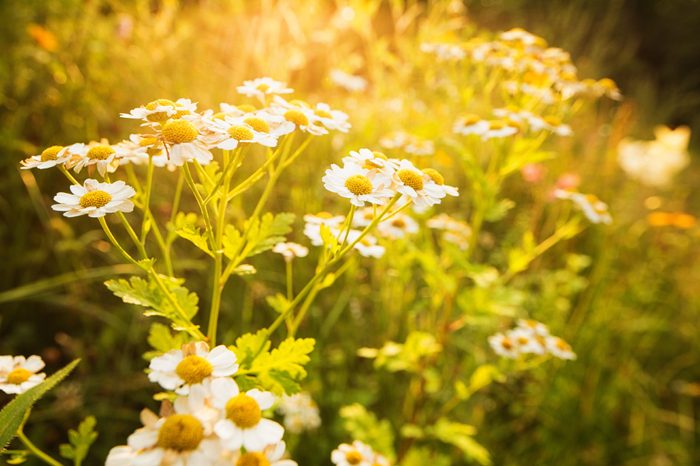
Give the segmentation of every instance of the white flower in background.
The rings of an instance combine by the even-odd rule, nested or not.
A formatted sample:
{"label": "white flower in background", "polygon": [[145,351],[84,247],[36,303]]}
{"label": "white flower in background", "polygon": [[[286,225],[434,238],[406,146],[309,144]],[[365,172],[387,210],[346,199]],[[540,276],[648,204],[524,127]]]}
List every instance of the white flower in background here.
{"label": "white flower in background", "polygon": [[70,154],[71,158],[66,164],[67,168],[71,168],[78,174],[83,168],[95,166],[99,174],[103,177],[108,173],[114,173],[120,164],[120,157],[128,155],[123,146],[116,145],[114,146],[104,143],[95,143],[85,144],[80,143],[69,146],[65,151]]}
{"label": "white flower in background", "polygon": [[[261,119],[254,120],[251,118],[247,119],[257,127],[245,122],[243,117],[233,118],[225,117],[227,118],[214,120],[211,127],[218,136],[215,147],[225,150],[232,150],[236,148],[241,144],[259,144],[266,147],[276,147],[278,142],[277,137],[269,132],[269,124],[265,121]],[[262,130],[258,131],[256,127]]]}
{"label": "white flower in background", "polygon": [[331,461],[337,466],[373,466],[373,459],[375,454],[372,448],[364,443],[356,440],[351,444],[340,444],[337,449],[333,450],[331,457]]}
{"label": "white flower in background", "polygon": [[306,257],[310,251],[306,247],[297,243],[291,242],[282,242],[275,245],[272,250],[274,252],[282,255],[286,261],[290,261],[297,257]]}
{"label": "white flower in background", "polygon": [[453,126],[453,132],[462,135],[484,135],[489,129],[489,122],[481,119],[478,115],[470,114],[458,118]]}
{"label": "white flower in background", "polygon": [[525,30],[520,28],[513,28],[500,34],[499,33],[499,38],[504,41],[514,41],[519,42],[525,45],[533,45],[546,46],[546,42],[544,39]]}
{"label": "white flower in background", "polygon": [[0,390],[8,394],[20,394],[41,383],[46,377],[45,373],[38,372],[46,366],[39,356],[33,355],[28,358],[21,356],[0,356]]}
{"label": "white flower in background", "polygon": [[518,327],[509,331],[506,336],[517,346],[517,351],[522,354],[544,354],[546,350],[544,346],[544,339],[528,329]]}
{"label": "white flower in background", "polygon": [[264,104],[267,96],[286,94],[292,93],[293,89],[287,87],[286,83],[267,77],[263,77],[250,80],[244,81],[243,85],[237,87],[237,92],[248,97],[254,97]]}
{"label": "white flower in background", "polygon": [[494,138],[504,138],[516,134],[519,130],[517,126],[512,122],[505,120],[489,120],[488,123],[488,129],[481,134],[482,140],[488,140]]}
{"label": "white flower in background", "polygon": [[340,233],[340,228],[345,220],[345,216],[334,216],[327,212],[321,212],[314,215],[310,214],[304,215],[305,225],[303,234],[309,238],[313,246],[323,246],[323,240],[321,236],[321,226],[323,225],[329,228],[333,236],[337,238]]}
{"label": "white flower in background", "polygon": [[446,196],[446,190],[436,183],[422,171],[417,168],[408,160],[400,160],[393,177],[396,191],[402,194],[413,202],[418,208],[425,208],[440,203],[442,198]]}
{"label": "white flower in background", "polygon": [[379,142],[381,146],[387,149],[393,149],[402,150],[408,154],[418,156],[424,156],[433,155],[435,151],[435,147],[433,141],[421,139],[408,133],[401,131],[396,131],[381,138]]}
{"label": "white flower in background", "polygon": [[592,194],[585,194],[568,190],[556,189],[554,192],[554,196],[559,199],[571,200],[584,214],[589,221],[595,224],[603,223],[604,224],[612,224],[612,218],[608,210],[608,206],[596,196]]}
{"label": "white flower in background", "polygon": [[310,106],[304,102],[300,101],[289,102],[279,96],[275,96],[272,104],[268,110],[273,114],[282,116],[285,120],[295,125],[295,129],[317,136],[328,134],[328,129],[324,126],[320,124],[318,116]]}
{"label": "white flower in background", "polygon": [[516,344],[509,336],[499,333],[489,337],[488,340],[489,344],[496,354],[500,356],[513,359],[518,357],[518,349]]}
{"label": "white flower in background", "polygon": [[22,161],[21,162],[21,169],[30,169],[34,168],[43,169],[50,168],[55,166],[65,164],[70,159],[70,155],[65,151],[63,146],[54,145],[43,150],[40,154],[32,156]]}
{"label": "white flower in background", "polygon": [[674,177],[691,163],[687,150],[688,143],[690,136],[690,129],[686,127],[680,127],[674,130],[661,126],[655,127],[656,139],[652,141],[641,141],[629,139],[623,139],[618,146],[618,163],[628,176],[647,186],[663,188],[671,185]]}
{"label": "white flower in background", "polygon": [[399,213],[393,215],[388,219],[381,222],[377,225],[377,234],[381,237],[392,239],[399,239],[417,233],[419,229],[418,223],[408,215],[399,212]]}
{"label": "white flower in background", "polygon": [[559,337],[550,336],[545,339],[545,343],[546,347],[550,354],[558,358],[566,360],[575,360],[576,356],[571,347],[568,343]]}
{"label": "white flower in background", "polygon": [[288,394],[281,398],[278,407],[279,412],[284,416],[283,425],[289,432],[298,434],[304,431],[317,429],[321,424],[321,420],[318,406],[307,392],[301,392],[290,396]]}
{"label": "white flower in background", "polygon": [[366,90],[368,83],[366,79],[360,76],[356,76],[337,69],[332,69],[329,75],[331,81],[336,85],[350,92],[361,92]]}
{"label": "white flower in background", "polygon": [[416,156],[427,156],[435,154],[435,146],[433,141],[427,140],[422,140],[414,137],[404,146],[403,150],[408,154]]}
{"label": "white flower in background", "polygon": [[202,120],[197,118],[180,118],[168,120],[157,128],[160,138],[166,145],[166,156],[172,165],[177,166],[181,166],[190,161],[196,161],[202,165],[206,165],[212,161],[213,156],[209,149],[209,145],[207,139],[203,133]]}
{"label": "white flower in background", "polygon": [[181,98],[174,102],[167,99],[158,99],[138,108],[133,109],[127,114],[123,113],[119,115],[123,118],[144,120],[146,125],[150,125],[159,123],[163,123],[169,119],[182,117],[196,112],[197,104],[188,99]]}
{"label": "white flower in background", "polygon": [[361,169],[368,170],[367,176],[377,183],[386,186],[390,186],[392,182],[392,177],[395,170],[396,163],[396,159],[390,159],[380,152],[371,150],[366,148],[362,148],[357,151],[351,151],[350,154],[342,159],[344,166],[348,166],[353,165]]}
{"label": "white flower in background", "polygon": [[431,229],[441,230],[443,240],[457,245],[460,249],[464,250],[468,249],[470,240],[472,233],[471,228],[464,222],[455,219],[446,214],[440,214],[428,220],[426,224]]}
{"label": "white flower in background", "polygon": [[351,229],[348,233],[346,243],[350,244],[355,243],[353,247],[356,250],[364,257],[368,257],[379,258],[383,256],[385,252],[385,247],[378,244],[378,240],[373,236],[369,234],[364,235],[359,241],[357,241],[361,234],[360,231]]}
{"label": "white flower in background", "polygon": [[382,205],[386,203],[388,199],[394,196],[394,191],[385,187],[380,178],[376,178],[372,179],[370,170],[358,166],[354,164],[349,164],[341,167],[333,163],[330,169],[327,169],[322,180],[326,189],[350,200],[352,204],[359,207],[363,207],[367,203],[378,205]]}
{"label": "white flower in background", "polygon": [[427,168],[422,170],[424,175],[425,181],[429,184],[433,184],[437,185],[442,192],[447,196],[457,197],[459,195],[458,188],[445,184],[445,180],[441,173],[436,170],[432,168]]}
{"label": "white flower in background", "polygon": [[238,466],[298,466],[295,461],[288,459],[284,459],[286,444],[282,441],[278,443],[269,445],[259,452],[253,452],[249,451],[243,452],[239,450],[234,452],[223,462],[221,466],[225,465]]}
{"label": "white flower in background", "polygon": [[83,185],[70,185],[70,193],[60,192],[53,197],[57,204],[52,205],[53,210],[63,212],[65,217],[73,217],[87,215],[94,218],[103,216],[109,213],[122,212],[132,212],[135,204],[130,200],[135,194],[135,190],[120,180],[113,183],[102,182],[92,179],[87,179]]}
{"label": "white flower in background", "polygon": [[347,133],[351,127],[350,123],[348,121],[348,115],[341,111],[332,109],[327,103],[317,103],[313,110],[315,117],[315,124],[320,125],[329,130],[333,130]]}
{"label": "white flower in background", "polygon": [[112,449],[106,460],[105,466],[199,466],[214,465],[221,456],[222,448],[218,438],[211,433],[211,429],[196,414],[176,412],[165,417],[160,417],[145,409],[141,414],[141,419],[144,427],[138,429],[128,437],[127,446],[119,446]]}
{"label": "white flower in background", "polygon": [[230,376],[236,373],[238,366],[235,354],[224,345],[217,346],[210,351],[208,345],[203,342],[197,342],[184,345],[181,350],[172,350],[151,360],[149,367],[151,371],[148,379],[159,384],[166,390],[172,390],[179,394],[184,395],[188,394],[191,387],[213,379]]}
{"label": "white flower in background", "polygon": [[262,411],[270,408],[274,402],[274,394],[255,389],[245,392],[240,392],[235,382],[229,378],[221,378],[211,381],[212,405],[224,412],[224,417],[215,424],[214,430],[221,439],[223,444],[227,449],[236,450],[243,447],[248,451],[259,451],[271,444],[275,444],[281,441],[284,431],[281,425],[273,421],[262,417]]}
{"label": "white flower in background", "polygon": [[439,61],[457,61],[466,57],[466,53],[464,49],[457,44],[443,43],[431,43],[425,42],[420,45],[420,50],[425,53],[434,54]]}
{"label": "white flower in background", "polygon": [[540,322],[530,319],[519,319],[517,323],[518,328],[523,329],[529,332],[535,336],[546,337],[550,335],[548,327],[544,324]]}

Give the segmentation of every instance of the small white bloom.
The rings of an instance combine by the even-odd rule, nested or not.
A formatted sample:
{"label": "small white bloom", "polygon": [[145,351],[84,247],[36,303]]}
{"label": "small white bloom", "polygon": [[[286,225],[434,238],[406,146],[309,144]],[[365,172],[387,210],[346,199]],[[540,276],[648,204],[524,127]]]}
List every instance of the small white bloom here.
{"label": "small white bloom", "polygon": [[293,89],[287,87],[286,83],[267,77],[263,77],[250,80],[244,81],[243,85],[237,87],[237,92],[248,97],[254,97],[264,104],[267,96],[293,93]]}
{"label": "small white bloom", "polygon": [[[218,136],[215,147],[226,150],[233,150],[241,144],[259,144],[268,147],[276,147],[278,141],[277,137],[269,132],[269,125],[265,120],[248,118],[249,122],[246,122],[244,117],[240,117],[234,118],[226,117],[223,119],[214,119],[211,127]],[[249,123],[254,123],[259,129],[268,131],[259,131]]]}
{"label": "small white bloom", "polygon": [[576,355],[569,344],[561,338],[553,336],[550,336],[545,339],[545,344],[548,351],[554,356],[561,359],[568,360],[576,360]]}
{"label": "small white bloom", "polygon": [[305,392],[301,392],[290,396],[286,395],[279,402],[278,409],[284,417],[284,426],[290,432],[297,434],[307,430],[313,430],[317,428],[321,425],[321,419],[319,413],[319,408],[309,394]]}
{"label": "small white bloom", "polygon": [[521,328],[514,328],[506,334],[510,341],[514,343],[517,347],[517,351],[522,354],[536,354],[540,355],[545,353],[546,350],[544,346],[544,338],[536,334],[529,329]]}
{"label": "small white bloom", "polygon": [[589,221],[596,224],[602,223],[605,224],[612,224],[612,218],[608,210],[608,206],[596,196],[592,194],[586,194],[560,189],[555,189],[554,194],[555,198],[571,200],[584,214]]}
{"label": "small white bloom", "polygon": [[385,247],[378,244],[378,240],[374,236],[367,234],[358,241],[357,240],[361,234],[360,231],[351,229],[348,233],[346,242],[350,244],[355,243],[353,247],[356,250],[364,257],[368,257],[379,258],[383,256],[385,252]]}
{"label": "small white bloom", "polygon": [[167,99],[158,99],[147,104],[133,109],[128,113],[119,114],[122,118],[133,119],[139,119],[144,121],[146,126],[164,122],[172,118],[178,118],[196,112],[197,104],[188,99],[181,98],[174,102]]}
{"label": "small white bloom", "polygon": [[337,165],[333,164],[330,169],[327,169],[322,180],[326,189],[350,200],[352,204],[359,207],[363,207],[367,203],[379,205],[385,204],[389,198],[393,197],[394,193],[391,189],[387,189],[384,184],[382,179],[378,178],[372,178],[369,170],[353,164],[346,165],[342,168]]}
{"label": "small white bloom", "polygon": [[277,443],[269,445],[259,452],[249,451],[243,452],[239,450],[234,452],[228,456],[223,464],[234,466],[244,465],[271,466],[298,466],[295,461],[288,459],[284,459],[285,451],[286,447],[285,442],[281,441]]}
{"label": "small white bloom", "polygon": [[63,150],[63,146],[54,145],[43,150],[40,154],[32,156],[22,161],[21,162],[21,169],[30,169],[34,168],[43,169],[50,168],[59,165],[65,164],[70,158],[70,154],[66,151]]}
{"label": "small white bloom", "polygon": [[120,163],[120,157],[128,155],[123,146],[118,145],[114,146],[104,143],[94,143],[86,144],[79,143],[66,147],[66,153],[70,155],[70,159],[66,164],[67,168],[71,168],[78,174],[83,168],[95,166],[102,177],[109,173],[115,172]]}
{"label": "small white bloom", "polygon": [[368,84],[366,79],[360,76],[356,76],[337,69],[332,69],[329,75],[331,81],[338,86],[350,92],[362,92],[366,90]]}
{"label": "small white bloom", "polygon": [[86,214],[94,218],[103,216],[108,213],[123,212],[132,212],[135,204],[130,200],[135,194],[135,190],[120,180],[113,183],[99,182],[93,179],[87,179],[83,185],[70,185],[70,193],[59,193],[53,197],[57,204],[52,205],[53,210],[63,212],[65,217],[74,217]]}
{"label": "small white bloom", "polygon": [[268,109],[271,113],[281,116],[287,121],[295,125],[295,129],[317,136],[328,134],[328,129],[320,123],[319,118],[311,107],[304,102],[299,101],[289,102],[279,96],[275,96],[272,104]]}
{"label": "small white bloom", "polygon": [[373,460],[375,454],[372,448],[364,443],[356,440],[351,445],[343,443],[331,453],[331,461],[337,466],[373,466],[372,460]]}
{"label": "small white bloom", "polygon": [[398,164],[393,176],[394,186],[397,192],[402,194],[409,199],[419,208],[426,208],[439,203],[447,195],[447,191],[442,187],[436,183],[422,171],[417,168],[408,160],[401,160]]}
{"label": "small white bloom", "polygon": [[290,261],[297,257],[306,257],[310,251],[306,247],[297,243],[291,242],[282,242],[275,245],[272,250],[274,252],[283,255],[286,261]]}
{"label": "small white bloom", "polygon": [[218,421],[214,427],[214,431],[221,439],[224,446],[231,450],[237,450],[243,447],[248,451],[260,451],[270,444],[275,444],[281,441],[284,431],[281,425],[273,421],[262,417],[262,411],[270,408],[274,402],[274,394],[254,389],[244,393],[239,391],[238,387],[231,378],[222,378],[211,381],[212,404],[224,413],[223,418]]}
{"label": "small white bloom", "polygon": [[179,350],[172,350],[151,360],[149,367],[151,371],[148,379],[159,384],[167,390],[172,390],[179,394],[185,395],[189,393],[191,387],[209,381],[235,374],[238,369],[235,354],[224,345],[217,346],[210,351],[208,345],[202,341],[185,345]]}
{"label": "small white bloom", "polygon": [[210,150],[208,129],[202,119],[195,115],[187,118],[180,118],[168,120],[164,123],[156,128],[160,140],[164,141],[166,156],[170,164],[177,166],[181,166],[190,161],[196,161],[202,165],[207,165],[213,160],[213,156]]}
{"label": "small white bloom", "polygon": [[480,136],[486,133],[489,129],[489,121],[483,120],[477,115],[470,114],[461,117],[457,119],[453,126],[453,132],[462,135],[478,135]]}
{"label": "small white bloom", "polygon": [[399,212],[399,213],[393,215],[388,219],[381,222],[377,225],[377,234],[382,237],[390,239],[399,239],[417,233],[419,229],[418,223],[408,215]]}
{"label": "small white bloom", "polygon": [[0,390],[8,394],[21,394],[39,384],[45,379],[46,375],[40,371],[45,365],[42,359],[39,356],[33,355],[28,358],[21,356],[0,356]]}
{"label": "small white bloom", "polygon": [[348,115],[341,111],[332,109],[327,103],[319,103],[312,109],[316,118],[316,124],[324,127],[328,130],[333,130],[347,133],[351,127],[350,123],[348,121]]}
{"label": "small white bloom", "polygon": [[508,358],[514,359],[518,357],[518,348],[515,342],[513,341],[507,336],[501,333],[499,333],[488,337],[489,346],[491,346],[495,353],[501,356]]}

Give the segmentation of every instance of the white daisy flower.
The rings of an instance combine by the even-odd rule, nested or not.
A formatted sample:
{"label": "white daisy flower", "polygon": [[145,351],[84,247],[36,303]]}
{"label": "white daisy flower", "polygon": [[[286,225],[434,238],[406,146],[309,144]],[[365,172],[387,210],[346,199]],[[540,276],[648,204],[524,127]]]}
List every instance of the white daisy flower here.
{"label": "white daisy flower", "polygon": [[489,343],[489,344],[496,354],[507,358],[514,359],[518,357],[518,347],[512,339],[502,333],[498,333],[487,338]]}
{"label": "white daisy flower", "polygon": [[208,128],[204,127],[203,120],[195,117],[169,119],[157,128],[160,140],[162,140],[166,147],[166,157],[170,164],[177,166],[181,166],[188,162],[195,160],[202,165],[207,165],[212,161],[213,156],[209,149],[209,144],[207,138],[207,132]]}
{"label": "white daisy flower", "polygon": [[63,146],[54,145],[43,150],[40,154],[32,156],[22,161],[21,162],[21,169],[30,169],[34,168],[43,169],[54,167],[54,166],[63,164],[70,159],[70,155],[65,151]]}
{"label": "white daisy flower", "polygon": [[305,225],[303,234],[309,238],[313,246],[323,246],[323,240],[321,236],[321,225],[327,226],[335,237],[338,237],[340,233],[340,227],[345,220],[345,216],[334,216],[327,212],[321,212],[314,215],[310,214],[304,215]]}
{"label": "white daisy flower", "polygon": [[418,223],[408,215],[401,213],[396,213],[388,219],[379,223],[377,226],[377,233],[379,236],[391,239],[398,239],[417,233],[419,229]]}
{"label": "white daisy flower", "polygon": [[307,430],[313,430],[317,428],[321,425],[321,420],[318,406],[311,397],[309,393],[301,392],[290,396],[286,394],[280,401],[278,407],[279,412],[284,416],[283,425],[289,432],[297,434]]}
{"label": "white daisy flower", "polygon": [[457,134],[468,136],[469,135],[478,135],[480,136],[486,133],[489,129],[489,122],[481,119],[478,115],[470,114],[469,115],[465,115],[457,119],[453,126],[452,131]]}
{"label": "white daisy flower", "polygon": [[133,109],[128,113],[119,114],[122,118],[143,120],[149,125],[156,123],[162,123],[172,118],[180,118],[186,115],[196,112],[197,104],[188,99],[181,98],[174,102],[167,99],[158,99],[147,104]]}
{"label": "white daisy flower", "polygon": [[83,168],[95,166],[99,174],[103,177],[108,173],[114,173],[120,164],[120,157],[128,155],[123,146],[115,145],[114,146],[104,143],[94,143],[86,144],[81,143],[75,144],[68,147],[66,152],[71,154],[71,160],[65,165],[69,168],[71,168],[78,174]]}
{"label": "white daisy flower", "polygon": [[426,208],[439,203],[447,194],[446,190],[436,183],[428,176],[416,167],[408,160],[401,160],[398,165],[393,177],[396,191],[412,201],[419,208]]}
{"label": "white daisy flower", "polygon": [[262,417],[262,411],[270,408],[274,402],[274,394],[255,389],[242,393],[231,378],[222,378],[211,381],[212,404],[224,412],[224,418],[219,420],[214,427],[214,431],[221,439],[223,445],[230,450],[237,450],[242,447],[249,451],[261,451],[267,446],[281,441],[284,431],[281,425],[273,421]]}
{"label": "white daisy flower", "polygon": [[258,144],[268,147],[276,147],[278,142],[277,136],[271,133],[269,123],[264,119],[257,117],[248,117],[250,118],[238,117],[234,118],[227,117],[213,120],[211,128],[218,135],[212,137],[217,139],[215,147],[226,150],[233,150],[241,144]]}
{"label": "white daisy flower", "polygon": [[504,138],[516,134],[519,130],[517,126],[511,122],[504,120],[492,120],[488,122],[488,128],[485,132],[481,134],[481,138],[484,140],[495,138]]}
{"label": "white daisy flower", "polygon": [[92,179],[87,179],[83,185],[70,185],[70,193],[59,193],[53,197],[57,204],[52,205],[53,210],[63,212],[65,217],[74,217],[86,214],[94,218],[101,217],[109,213],[122,212],[132,212],[135,204],[130,200],[135,194],[135,190],[120,180],[113,183],[102,182]]}
{"label": "white daisy flower", "polygon": [[361,92],[365,91],[368,85],[367,80],[360,76],[356,76],[337,69],[330,70],[329,78],[334,84],[350,92]]}
{"label": "white daisy flower", "polygon": [[268,77],[263,77],[250,80],[244,81],[243,85],[237,87],[237,92],[248,97],[254,97],[264,104],[267,96],[293,93],[293,89],[287,87],[286,83],[274,80]]}
{"label": "white daisy flower", "polygon": [[119,446],[112,449],[106,460],[105,466],[199,466],[216,464],[222,453],[220,441],[195,414],[185,413],[176,413],[160,418],[148,410],[144,410],[141,414],[141,419],[144,426],[129,436],[126,446]]}
{"label": "white daisy flower", "polygon": [[546,41],[542,38],[527,31],[521,28],[513,28],[498,35],[500,39],[506,41],[516,41],[521,43],[525,45],[542,45],[546,46]]}
{"label": "white daisy flower", "polygon": [[531,330],[523,328],[516,328],[509,331],[507,335],[510,341],[516,345],[519,353],[524,354],[536,354],[541,355],[546,352],[544,345],[544,337],[538,335],[532,332]]}
{"label": "white daisy flower", "polygon": [[592,194],[586,194],[560,189],[555,189],[554,194],[555,198],[571,200],[584,214],[589,221],[595,224],[603,223],[604,224],[612,224],[612,218],[608,210],[608,206],[596,196]]}
{"label": "white daisy flower", "polygon": [[540,322],[530,319],[519,319],[517,323],[517,327],[528,331],[534,336],[546,337],[550,335],[548,327],[544,324]]}
{"label": "white daisy flower", "polygon": [[268,110],[274,114],[282,116],[285,120],[294,124],[296,129],[316,136],[328,134],[328,129],[319,123],[319,119],[312,108],[304,102],[300,101],[295,101],[289,102],[279,96],[275,96],[272,104]]}
{"label": "white daisy flower", "polygon": [[470,240],[472,233],[471,228],[464,222],[455,219],[446,214],[439,214],[439,215],[428,220],[426,224],[429,228],[435,229],[443,231],[442,236],[443,240],[457,245],[460,249],[464,250],[468,249]]}
{"label": "white daisy flower", "polygon": [[[380,258],[384,255],[386,248],[378,244],[377,238],[367,233],[361,240],[354,244],[353,249],[357,250],[361,256],[366,257]],[[355,242],[361,233],[360,231],[351,229],[348,233],[346,242],[351,244]]]}
{"label": "white daisy flower", "polygon": [[547,130],[557,135],[566,137],[572,135],[573,133],[570,126],[563,123],[558,119],[552,116],[540,117],[534,116],[527,121],[531,130],[536,131]]}
{"label": "white daisy flower", "polygon": [[309,251],[306,247],[297,243],[291,242],[282,242],[275,245],[272,250],[274,252],[282,255],[286,261],[290,261],[297,257],[306,257]]}
{"label": "white daisy flower", "polygon": [[246,466],[298,466],[295,461],[288,459],[284,459],[285,451],[286,447],[285,442],[281,441],[277,443],[269,445],[259,452],[249,451],[243,452],[239,450],[234,453],[223,463],[227,465]]}
{"label": "white daisy flower", "polygon": [[208,345],[202,341],[185,345],[179,350],[172,350],[151,360],[149,367],[151,371],[148,379],[159,384],[167,390],[172,390],[179,394],[184,395],[188,394],[191,387],[213,379],[230,376],[236,373],[238,367],[235,354],[223,345],[217,346],[210,351]]}
{"label": "white daisy flower", "polygon": [[410,141],[404,146],[403,150],[408,154],[416,156],[427,156],[435,154],[435,146],[433,141],[428,140],[424,140],[414,137],[412,137]]}
{"label": "white daisy flower", "polygon": [[38,372],[46,366],[39,356],[33,355],[28,358],[21,356],[0,356],[0,390],[8,394],[21,394],[41,383],[46,377],[45,373]]}
{"label": "white daisy flower", "polygon": [[451,186],[445,184],[445,180],[441,173],[434,169],[430,168],[427,168],[422,170],[424,174],[425,181],[428,183],[432,183],[438,185],[440,190],[441,190],[447,195],[455,197],[459,196],[458,188]]}
{"label": "white daisy flower", "polygon": [[343,167],[333,164],[330,169],[327,169],[322,180],[326,189],[350,200],[352,204],[359,207],[363,207],[367,203],[378,205],[382,205],[386,203],[388,199],[394,196],[394,192],[386,188],[379,178],[372,178],[369,170],[358,166],[354,164],[350,164]]}
{"label": "white daisy flower", "polygon": [[561,338],[553,336],[550,336],[545,339],[545,344],[548,351],[554,356],[561,359],[568,360],[576,360],[576,355],[569,344]]}
{"label": "white daisy flower", "polygon": [[351,127],[350,123],[348,121],[348,115],[341,111],[332,109],[327,103],[319,103],[312,109],[316,118],[316,124],[324,127],[329,130],[333,130],[347,133]]}
{"label": "white daisy flower", "polygon": [[337,449],[333,450],[331,454],[331,461],[337,466],[373,466],[372,461],[375,454],[371,447],[362,442],[356,440],[351,444],[340,444]]}

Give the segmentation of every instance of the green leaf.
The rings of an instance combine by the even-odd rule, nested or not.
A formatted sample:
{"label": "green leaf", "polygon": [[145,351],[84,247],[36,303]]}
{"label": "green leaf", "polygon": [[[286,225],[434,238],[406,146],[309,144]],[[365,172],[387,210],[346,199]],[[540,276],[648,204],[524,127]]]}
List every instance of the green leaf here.
{"label": "green leaf", "polygon": [[151,277],[147,280],[136,276],[126,279],[116,279],[105,282],[106,287],[126,303],[139,305],[148,308],[143,314],[147,316],[159,316],[170,320],[175,330],[192,329],[191,319],[196,315],[198,308],[198,296],[182,286],[185,280],[161,275],[161,279],[172,296],[186,315],[187,319],[180,315],[171,302]]}
{"label": "green leaf", "polygon": [[62,444],[59,446],[60,450],[60,455],[65,458],[74,460],[74,466],[80,466],[87,455],[91,446],[97,438],[98,434],[94,429],[96,425],[95,417],[89,416],[82,421],[76,430],[72,429],[68,431],[69,444]]}
{"label": "green leaf", "polygon": [[274,295],[266,297],[267,304],[277,312],[281,314],[285,312],[288,308],[290,303],[286,297],[280,293],[277,293]]}
{"label": "green leaf", "polygon": [[242,250],[244,241],[243,237],[239,231],[232,225],[227,225],[225,228],[223,237],[222,242],[223,243],[224,255],[229,259],[234,259],[237,254]]}
{"label": "green leaf", "polygon": [[379,420],[374,413],[370,412],[362,405],[357,403],[341,408],[340,414],[344,422],[343,426],[353,439],[359,440],[367,444],[393,461],[395,457],[395,453],[393,448],[394,438],[394,434],[391,425],[387,419]]}
{"label": "green leaf", "polygon": [[198,219],[197,215],[193,213],[186,213],[181,212],[177,214],[174,225],[174,230],[177,235],[193,243],[198,248],[213,258],[214,256],[209,247],[206,237],[201,233],[200,228],[196,226]]}
{"label": "green leaf", "polygon": [[76,367],[80,360],[76,359],[38,385],[17,396],[4,407],[0,412],[0,452],[4,451],[9,442],[15,435],[23,421],[25,416],[37,400],[59,383]]}
{"label": "green leaf", "polygon": [[471,437],[477,432],[474,427],[470,425],[454,422],[442,418],[430,429],[431,435],[443,442],[454,446],[461,450],[466,459],[475,461],[482,465],[490,465],[491,461],[489,452]]}
{"label": "green leaf", "polygon": [[250,333],[242,335],[236,339],[235,345],[230,348],[236,355],[239,365],[243,368],[250,368],[252,364],[253,360],[256,356],[258,351],[265,352],[269,350],[271,344],[268,339],[268,335],[264,329],[263,329],[254,334]]}
{"label": "green leaf", "polygon": [[149,360],[173,349],[180,349],[182,345],[191,341],[189,335],[183,332],[180,332],[173,334],[169,327],[165,325],[156,322],[151,325],[147,341],[154,350],[144,354],[144,359]]}
{"label": "green leaf", "polygon": [[294,221],[295,215],[291,213],[281,213],[274,215],[270,213],[266,213],[259,221],[255,220],[251,222],[246,222],[246,229],[249,233],[246,248],[247,253],[246,257],[253,256],[273,248],[275,244],[286,240],[285,235],[291,232],[291,225]]}

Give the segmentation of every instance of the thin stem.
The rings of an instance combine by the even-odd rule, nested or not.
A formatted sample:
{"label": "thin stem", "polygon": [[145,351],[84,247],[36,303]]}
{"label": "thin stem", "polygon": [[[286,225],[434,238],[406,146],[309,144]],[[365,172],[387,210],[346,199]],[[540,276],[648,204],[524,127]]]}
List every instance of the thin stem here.
{"label": "thin stem", "polygon": [[182,170],[184,171],[186,181],[196,200],[204,219],[210,243],[211,248],[215,249],[215,242],[212,225],[207,207],[204,203],[200,193],[197,188],[189,168],[189,163],[185,163]]}
{"label": "thin stem", "polygon": [[144,243],[149,230],[149,219],[152,225],[154,223],[150,210],[150,202],[154,168],[153,161],[153,157],[149,155],[149,161],[147,171],[146,187],[145,188],[143,204],[144,216],[141,227],[140,242]]}
{"label": "thin stem", "polygon": [[45,463],[54,466],[63,466],[60,462],[56,460],[38,448],[24,433],[22,428],[20,428],[17,433],[17,436],[20,440],[27,448],[31,453]]}
{"label": "thin stem", "polygon": [[73,177],[63,165],[58,165],[59,170],[73,183],[77,185],[81,185],[81,183],[77,181],[75,177]]}

